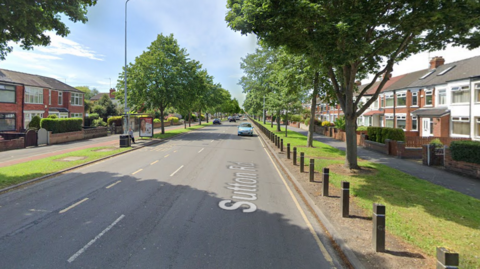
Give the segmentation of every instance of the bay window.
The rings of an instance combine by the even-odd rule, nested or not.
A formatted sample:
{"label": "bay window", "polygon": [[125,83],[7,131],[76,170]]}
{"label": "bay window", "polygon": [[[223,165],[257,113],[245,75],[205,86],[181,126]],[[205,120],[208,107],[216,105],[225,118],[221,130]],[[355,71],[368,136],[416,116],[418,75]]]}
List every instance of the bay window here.
{"label": "bay window", "polygon": [[12,113],[0,113],[0,131],[15,131],[16,129],[16,114]]}

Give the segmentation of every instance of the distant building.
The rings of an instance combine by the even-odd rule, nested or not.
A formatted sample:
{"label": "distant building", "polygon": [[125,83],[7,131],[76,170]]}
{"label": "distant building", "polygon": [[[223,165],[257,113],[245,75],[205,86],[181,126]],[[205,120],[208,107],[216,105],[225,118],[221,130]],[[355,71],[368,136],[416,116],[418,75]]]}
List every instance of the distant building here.
{"label": "distant building", "polygon": [[90,98],[90,101],[93,103],[95,103],[101,99],[103,95],[108,95],[108,96],[112,102],[112,103],[116,105],[120,105],[120,101],[119,100],[115,98],[115,94],[116,90],[112,88],[109,91],[109,93],[100,93]]}
{"label": "distant building", "polygon": [[60,118],[84,118],[84,93],[60,81],[53,78],[19,72],[10,70],[0,69],[0,131],[22,131],[27,129],[29,123],[33,117],[37,115],[44,119],[50,115],[56,115]]}

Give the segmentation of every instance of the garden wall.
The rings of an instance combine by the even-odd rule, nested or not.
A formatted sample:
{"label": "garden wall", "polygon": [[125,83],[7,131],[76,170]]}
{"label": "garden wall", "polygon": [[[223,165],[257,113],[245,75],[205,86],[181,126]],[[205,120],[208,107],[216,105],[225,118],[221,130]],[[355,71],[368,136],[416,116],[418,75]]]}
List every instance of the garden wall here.
{"label": "garden wall", "polygon": [[23,137],[20,137],[22,138],[7,140],[0,140],[0,151],[4,151],[22,148],[26,147],[25,146],[25,142]]}
{"label": "garden wall", "polygon": [[108,135],[108,131],[107,127],[96,127],[98,128],[85,129],[83,130],[84,134],[84,139],[89,139],[99,137],[104,137]]}
{"label": "garden wall", "polygon": [[84,139],[84,131],[70,132],[64,133],[60,133],[52,134],[49,130],[49,145],[57,144],[74,141]]}
{"label": "garden wall", "polygon": [[480,164],[470,163],[461,161],[457,161],[453,160],[451,156],[450,151],[447,146],[446,148],[445,146],[445,160],[444,165],[446,169],[452,171],[467,175],[472,176],[476,178],[480,178]]}

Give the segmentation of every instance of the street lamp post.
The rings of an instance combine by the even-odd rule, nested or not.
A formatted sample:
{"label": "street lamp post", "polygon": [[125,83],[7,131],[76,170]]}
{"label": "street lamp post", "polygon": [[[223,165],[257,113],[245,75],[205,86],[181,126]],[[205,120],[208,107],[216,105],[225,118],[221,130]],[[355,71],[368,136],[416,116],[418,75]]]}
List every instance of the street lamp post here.
{"label": "street lamp post", "polygon": [[128,108],[127,105],[127,4],[129,0],[126,0],[125,5],[125,60],[124,79],[124,110],[125,116],[124,118],[125,122],[124,127],[125,125],[124,131],[124,135],[128,134],[129,126]]}
{"label": "street lamp post", "polygon": [[265,107],[265,97],[264,95],[263,106],[263,123],[266,124],[266,117],[265,112],[266,114]]}

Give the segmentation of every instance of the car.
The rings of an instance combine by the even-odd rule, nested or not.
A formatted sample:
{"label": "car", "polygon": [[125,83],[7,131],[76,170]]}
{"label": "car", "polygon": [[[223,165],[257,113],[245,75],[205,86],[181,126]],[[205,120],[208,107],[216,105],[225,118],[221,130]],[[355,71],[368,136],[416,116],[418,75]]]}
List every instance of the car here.
{"label": "car", "polygon": [[245,118],[244,116],[243,120],[247,120],[246,116]]}
{"label": "car", "polygon": [[229,122],[236,122],[236,119],[234,117],[230,117],[232,118],[229,118]]}
{"label": "car", "polygon": [[216,117],[213,121],[213,124],[221,124],[221,121],[217,118]]}
{"label": "car", "polygon": [[243,135],[248,135],[253,136],[253,127],[251,123],[245,122],[246,123],[241,123],[238,127],[238,136]]}
{"label": "car", "polygon": [[237,120],[240,120],[240,117],[239,116],[235,116],[236,121]]}

